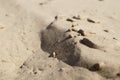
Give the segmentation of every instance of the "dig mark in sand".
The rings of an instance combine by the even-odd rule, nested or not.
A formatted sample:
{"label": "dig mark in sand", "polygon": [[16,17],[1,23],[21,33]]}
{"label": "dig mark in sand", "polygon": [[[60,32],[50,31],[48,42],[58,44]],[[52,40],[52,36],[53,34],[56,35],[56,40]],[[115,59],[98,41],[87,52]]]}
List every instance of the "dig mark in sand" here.
{"label": "dig mark in sand", "polygon": [[82,35],[80,36],[85,36],[85,34],[83,30],[81,29],[77,31],[79,32],[78,33]]}
{"label": "dig mark in sand", "polygon": [[89,18],[87,18],[87,21],[91,23],[95,23],[95,21]]}
{"label": "dig mark in sand", "polygon": [[114,40],[118,40],[114,37],[113,38]]}
{"label": "dig mark in sand", "polygon": [[86,38],[82,38],[84,39],[80,40],[80,44],[81,43],[90,48],[98,49],[97,45],[93,43],[93,42]]}
{"label": "dig mark in sand", "polygon": [[80,16],[79,15],[77,16],[73,16],[72,18],[77,20],[81,20]]}
{"label": "dig mark in sand", "polygon": [[110,31],[107,30],[105,30],[103,31],[108,33]]}
{"label": "dig mark in sand", "polygon": [[92,71],[99,71],[100,70],[100,66],[99,63],[94,64],[93,66],[91,66],[89,70]]}
{"label": "dig mark in sand", "polygon": [[103,0],[97,0],[100,1],[105,1]]}
{"label": "dig mark in sand", "polygon": [[73,22],[75,21],[69,18],[67,19],[66,20],[66,21]]}

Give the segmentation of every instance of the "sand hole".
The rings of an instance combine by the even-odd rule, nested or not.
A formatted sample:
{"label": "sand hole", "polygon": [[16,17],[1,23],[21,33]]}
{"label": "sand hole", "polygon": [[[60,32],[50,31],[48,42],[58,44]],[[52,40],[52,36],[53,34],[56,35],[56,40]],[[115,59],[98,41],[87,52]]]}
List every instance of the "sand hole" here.
{"label": "sand hole", "polygon": [[97,45],[93,43],[93,42],[86,38],[82,38],[84,39],[80,40],[80,44],[81,43],[90,48],[98,49]]}
{"label": "sand hole", "polygon": [[64,32],[60,30],[55,27],[51,26],[52,24],[47,27],[50,27],[45,30],[41,32],[41,47],[43,50],[44,51],[49,53],[51,55],[48,57],[53,57],[53,52],[57,53],[56,54],[56,59],[57,57],[60,61],[61,60],[66,63],[70,65],[75,66],[76,64],[80,59],[80,52],[81,52],[79,48],[77,48],[73,42],[73,40],[71,36],[69,35],[70,36],[66,36]]}
{"label": "sand hole", "polygon": [[89,18],[87,18],[87,21],[91,23],[95,23],[95,21]]}

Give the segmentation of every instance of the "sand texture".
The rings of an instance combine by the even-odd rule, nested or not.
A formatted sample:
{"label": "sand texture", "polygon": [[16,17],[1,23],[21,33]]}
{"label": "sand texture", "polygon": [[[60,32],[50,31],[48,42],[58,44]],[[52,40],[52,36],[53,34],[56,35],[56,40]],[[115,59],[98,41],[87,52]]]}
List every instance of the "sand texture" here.
{"label": "sand texture", "polygon": [[120,0],[0,0],[0,58],[0,80],[120,80]]}

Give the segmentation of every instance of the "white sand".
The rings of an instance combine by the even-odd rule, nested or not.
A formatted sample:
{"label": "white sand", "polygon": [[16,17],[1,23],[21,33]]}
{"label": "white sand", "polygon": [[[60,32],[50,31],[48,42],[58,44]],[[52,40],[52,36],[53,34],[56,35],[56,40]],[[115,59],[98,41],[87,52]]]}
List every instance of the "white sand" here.
{"label": "white sand", "polygon": [[[0,38],[1,36],[0,43],[0,80],[120,80],[120,23],[120,9],[119,0],[102,0],[104,1],[96,0],[28,0],[0,0]],[[78,36],[77,37],[78,33],[73,31],[69,32],[64,32],[70,29],[72,29],[71,25],[75,25],[74,29],[78,30],[81,29],[84,31],[85,36]],[[71,17],[80,15],[80,20],[74,19]],[[57,53],[56,54],[56,58],[48,57],[50,55],[51,57],[53,52]],[[75,38],[68,39],[64,41],[67,36],[71,35]],[[95,45],[91,47],[90,45],[90,41],[94,43]],[[73,20],[75,22],[66,21],[68,18]],[[95,22],[90,22],[86,19],[92,19]],[[57,14],[58,19],[56,20],[54,19]],[[77,42],[76,46],[73,42]],[[50,25],[51,21],[54,23]],[[49,25],[49,29],[46,29],[48,26]],[[40,33],[43,31],[43,34]],[[87,41],[83,40],[87,39]],[[76,66],[69,66],[74,65]]]}

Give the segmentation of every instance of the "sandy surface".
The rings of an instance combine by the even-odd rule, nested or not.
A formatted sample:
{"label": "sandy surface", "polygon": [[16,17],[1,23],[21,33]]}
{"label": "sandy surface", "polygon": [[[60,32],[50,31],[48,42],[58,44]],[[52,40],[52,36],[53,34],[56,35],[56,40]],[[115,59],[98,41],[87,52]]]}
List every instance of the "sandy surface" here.
{"label": "sandy surface", "polygon": [[28,0],[0,0],[0,58],[0,80],[120,80],[120,23],[120,9],[119,0]]}

